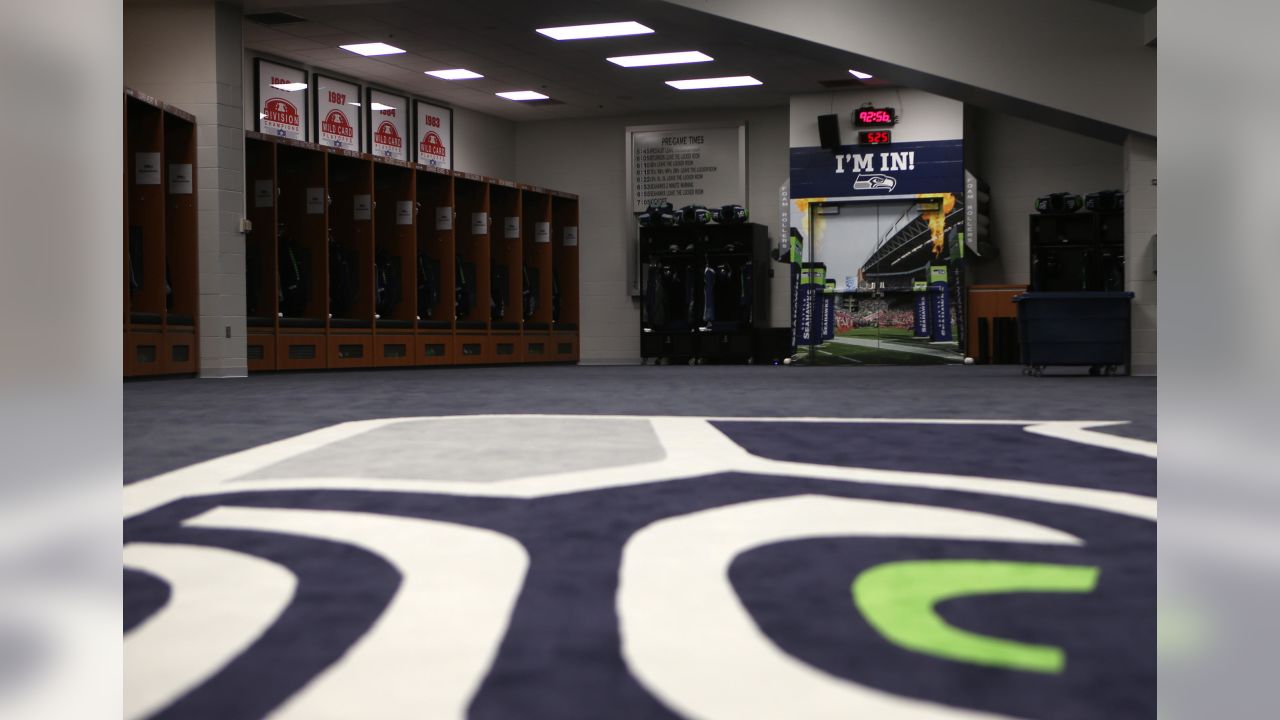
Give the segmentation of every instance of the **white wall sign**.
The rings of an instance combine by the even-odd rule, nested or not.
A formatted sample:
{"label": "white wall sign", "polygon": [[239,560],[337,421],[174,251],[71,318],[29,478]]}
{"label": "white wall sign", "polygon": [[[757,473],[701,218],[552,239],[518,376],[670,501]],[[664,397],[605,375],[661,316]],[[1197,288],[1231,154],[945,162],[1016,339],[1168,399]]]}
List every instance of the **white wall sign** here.
{"label": "white wall sign", "polygon": [[551,234],[550,223],[548,222],[535,222],[535,243],[549,243]]}
{"label": "white wall sign", "polygon": [[414,213],[414,201],[408,200],[401,200],[396,202],[396,225],[412,225]]}
{"label": "white wall sign", "polygon": [[447,231],[453,229],[453,207],[437,207],[435,211],[435,228],[439,231]]}
{"label": "white wall sign", "polygon": [[269,208],[273,206],[274,196],[273,182],[269,179],[262,179],[254,181],[254,208]]}
{"label": "white wall sign", "polygon": [[408,161],[409,155],[407,144],[408,132],[408,98],[376,90],[370,89],[367,94],[366,103],[366,113],[370,134],[370,152],[375,156]]}
{"label": "white wall sign", "polygon": [[415,101],[415,156],[418,164],[428,166],[452,169],[452,113],[451,109],[421,101]]}
{"label": "white wall sign", "polygon": [[371,195],[365,194],[354,195],[354,211],[353,220],[370,220],[372,215],[372,208]]}
{"label": "white wall sign", "polygon": [[488,214],[483,212],[476,212],[471,214],[471,231],[473,235],[483,235],[488,233],[489,227],[489,221]]}
{"label": "white wall sign", "polygon": [[316,119],[316,142],[325,146],[357,151],[362,151],[363,139],[361,121],[361,107],[360,86],[355,84],[316,74],[314,80]]}
{"label": "white wall sign", "polygon": [[563,246],[568,247],[576,247],[578,244],[578,226],[565,226],[563,234]]}
{"label": "white wall sign", "polygon": [[179,164],[171,163],[169,166],[169,173],[168,190],[170,194],[186,194],[188,195],[193,193],[193,185],[192,164],[188,163],[183,163]]}
{"label": "white wall sign", "polygon": [[135,156],[135,185],[161,185],[161,152],[137,152]]}
{"label": "white wall sign", "polygon": [[[631,127],[625,128],[629,205],[633,213],[643,212],[651,202],[670,202],[676,209],[691,204],[713,207],[732,203],[748,206],[746,162],[747,127],[744,120],[739,122]],[[627,274],[630,296],[638,296],[640,291],[639,237],[634,233],[624,241],[630,243],[627,254]]]}
{"label": "white wall sign", "polygon": [[325,192],[323,187],[308,187],[306,190],[306,213],[310,215],[323,215],[325,208]]}
{"label": "white wall sign", "polygon": [[733,203],[747,205],[745,161],[746,126],[743,122],[724,126],[685,126],[662,128],[628,128],[630,194],[633,212],[641,212],[652,202],[669,202],[677,208],[691,203],[711,207]]}
{"label": "white wall sign", "polygon": [[259,59],[257,63],[257,129],[265,134],[299,140],[308,140],[307,107],[308,73],[304,70]]}
{"label": "white wall sign", "polygon": [[518,239],[520,236],[520,217],[506,217],[504,223],[504,239]]}

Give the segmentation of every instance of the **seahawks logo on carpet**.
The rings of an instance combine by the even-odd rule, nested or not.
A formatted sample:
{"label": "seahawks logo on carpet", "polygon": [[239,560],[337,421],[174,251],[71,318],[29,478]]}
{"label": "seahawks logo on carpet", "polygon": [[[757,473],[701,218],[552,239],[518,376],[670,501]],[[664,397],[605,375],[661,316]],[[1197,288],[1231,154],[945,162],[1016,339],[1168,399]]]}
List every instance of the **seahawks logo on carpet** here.
{"label": "seahawks logo on carpet", "polygon": [[471,416],[350,421],[125,486],[125,714],[131,718],[705,718],[720,720],[799,718],[1111,718],[1155,715],[1155,445],[1102,432],[1105,422],[1058,422],[554,416]]}

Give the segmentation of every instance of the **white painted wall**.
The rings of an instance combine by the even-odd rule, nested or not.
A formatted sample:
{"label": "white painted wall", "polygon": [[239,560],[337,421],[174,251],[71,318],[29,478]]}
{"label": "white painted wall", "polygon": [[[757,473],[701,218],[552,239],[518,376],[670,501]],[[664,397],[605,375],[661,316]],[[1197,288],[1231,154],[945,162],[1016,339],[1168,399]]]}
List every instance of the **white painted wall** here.
{"label": "white painted wall", "polygon": [[453,114],[454,170],[511,180],[516,179],[516,123],[468,109],[455,107]]}
{"label": "white painted wall", "polygon": [[1156,50],[1145,45],[1145,16],[1102,3],[1073,0],[914,0],[905,3],[880,0],[789,0],[783,8],[774,0],[667,0],[672,3],[847,51],[864,66],[856,68],[894,81],[1003,111],[1032,105],[1099,120],[1118,127],[1150,135],[1156,134]]}
{"label": "white painted wall", "polygon": [[971,169],[977,177],[990,185],[991,240],[1000,250],[999,257],[970,261],[971,282],[975,284],[1024,284],[1030,282],[1029,216],[1034,212],[1035,197],[1052,192],[1071,191],[1083,195],[1093,191],[1123,188],[1123,150],[1120,146],[999,113],[978,110],[974,115],[965,144],[976,165]]}
{"label": "white painted wall", "polygon": [[811,147],[820,146],[817,116],[832,113],[838,114],[841,144],[857,144],[857,131],[852,125],[852,113],[854,109],[869,103],[877,107],[894,107],[900,120],[892,129],[894,143],[962,139],[964,130],[964,105],[958,101],[914,89],[884,89],[868,90],[855,90],[799,95],[790,97],[790,147]]}
{"label": "white painted wall", "polygon": [[247,375],[245,334],[244,237],[239,231],[239,220],[243,215],[243,147],[242,36],[239,6],[208,0],[182,3],[129,3],[124,6],[124,84],[194,114],[197,119],[197,201],[200,298],[200,376],[205,377],[234,377]]}
{"label": "white painted wall", "polygon": [[[789,175],[787,107],[692,113],[661,113],[619,117],[524,123],[516,125],[516,180],[575,193],[580,195],[581,331],[581,357],[583,362],[637,362],[639,358],[639,306],[629,295],[627,252],[635,223],[628,204],[624,129],[629,126],[706,122],[745,119],[748,125],[748,205],[752,221],[766,225],[775,245],[779,212],[778,191]],[[771,321],[773,325],[787,325],[788,281],[784,272],[777,272],[773,280]]]}

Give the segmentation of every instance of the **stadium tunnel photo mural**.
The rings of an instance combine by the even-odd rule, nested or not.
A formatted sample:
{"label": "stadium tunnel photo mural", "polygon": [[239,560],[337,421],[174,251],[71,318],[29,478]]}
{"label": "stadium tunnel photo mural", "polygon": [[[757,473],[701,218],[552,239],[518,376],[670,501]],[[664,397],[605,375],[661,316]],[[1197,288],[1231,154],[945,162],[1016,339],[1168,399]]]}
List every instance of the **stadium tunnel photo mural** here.
{"label": "stadium tunnel photo mural", "polygon": [[834,148],[792,147],[790,158],[789,247],[791,270],[793,338],[800,362],[841,365],[882,364],[945,364],[962,362],[965,236],[963,140],[844,146]]}

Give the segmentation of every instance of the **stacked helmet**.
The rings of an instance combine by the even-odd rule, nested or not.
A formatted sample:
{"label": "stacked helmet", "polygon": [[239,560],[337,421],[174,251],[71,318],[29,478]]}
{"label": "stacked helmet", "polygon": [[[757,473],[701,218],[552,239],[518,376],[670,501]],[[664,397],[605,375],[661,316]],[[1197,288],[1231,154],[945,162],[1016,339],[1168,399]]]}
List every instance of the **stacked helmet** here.
{"label": "stacked helmet", "polygon": [[741,205],[733,204],[729,204],[716,209],[712,211],[713,218],[717,223],[726,224],[736,224],[745,223],[749,216],[747,209]]}
{"label": "stacked helmet", "polygon": [[688,205],[681,208],[677,215],[679,224],[686,225],[700,225],[709,223],[712,219],[712,213],[705,207],[698,205]]}
{"label": "stacked helmet", "polygon": [[1059,192],[1039,197],[1036,201],[1036,210],[1041,213],[1072,213],[1083,207],[1083,200],[1080,195],[1068,192]]}
{"label": "stacked helmet", "polygon": [[1084,204],[1086,209],[1092,212],[1107,211],[1116,211],[1124,209],[1124,195],[1122,191],[1118,190],[1106,190],[1092,193],[1085,196]]}
{"label": "stacked helmet", "polygon": [[641,227],[671,226],[677,224],[677,216],[671,203],[651,203],[644,212],[639,214],[638,220]]}

